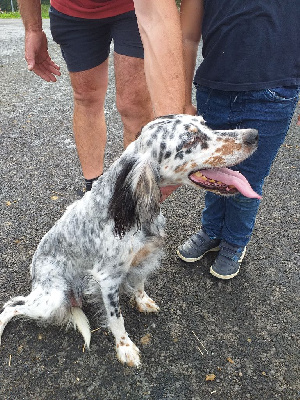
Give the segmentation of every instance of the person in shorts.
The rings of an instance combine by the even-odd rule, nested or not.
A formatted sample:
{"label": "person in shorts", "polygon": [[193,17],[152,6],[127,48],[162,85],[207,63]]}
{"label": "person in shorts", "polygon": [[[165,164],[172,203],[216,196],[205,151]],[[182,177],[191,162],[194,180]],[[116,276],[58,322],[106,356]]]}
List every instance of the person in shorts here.
{"label": "person in shorts", "polygon": [[[135,139],[142,126],[157,116],[173,113],[182,113],[184,104],[184,81],[181,32],[178,13],[174,0],[163,0],[159,2],[152,0],[105,0],[51,0],[50,14],[50,26],[53,39],[59,44],[69,72],[74,98],[73,130],[78,153],[86,183],[86,189],[91,190],[93,181],[102,174],[106,137],[106,125],[104,113],[104,104],[108,81],[108,58],[112,41],[114,45],[114,64],[116,88],[116,104],[122,120],[124,129],[124,144],[125,148]],[[48,56],[47,39],[42,29],[41,10],[39,0],[19,0],[19,6],[25,29],[25,56],[29,69],[45,80],[54,82],[60,74],[60,67]],[[145,48],[145,64],[143,44]]]}

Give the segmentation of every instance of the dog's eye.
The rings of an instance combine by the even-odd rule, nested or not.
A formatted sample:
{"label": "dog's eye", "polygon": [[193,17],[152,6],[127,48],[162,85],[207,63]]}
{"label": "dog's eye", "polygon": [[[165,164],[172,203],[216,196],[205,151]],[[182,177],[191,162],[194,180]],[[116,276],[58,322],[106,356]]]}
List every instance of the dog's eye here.
{"label": "dog's eye", "polygon": [[189,148],[196,145],[200,142],[202,141],[200,137],[199,136],[195,136],[193,137],[189,140],[189,141],[184,144],[183,148]]}
{"label": "dog's eye", "polygon": [[196,133],[198,134],[192,136],[184,145],[183,148],[188,149],[192,149],[192,148],[197,146],[200,142],[201,146],[201,149],[205,149],[208,148],[208,141],[210,140],[206,133],[200,132]]}

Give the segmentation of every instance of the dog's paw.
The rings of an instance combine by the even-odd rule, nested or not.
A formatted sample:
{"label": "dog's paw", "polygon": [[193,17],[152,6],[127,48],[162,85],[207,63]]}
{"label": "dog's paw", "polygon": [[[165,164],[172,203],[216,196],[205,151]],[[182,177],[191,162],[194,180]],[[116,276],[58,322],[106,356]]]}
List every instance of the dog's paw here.
{"label": "dog's paw", "polygon": [[126,364],[131,367],[139,367],[141,363],[140,360],[138,347],[132,342],[128,336],[127,337],[123,336],[120,340],[116,342],[116,346],[117,356],[120,362],[124,364]]}
{"label": "dog's paw", "polygon": [[159,308],[157,305],[146,293],[147,292],[138,292],[138,293],[135,297],[137,308],[140,312],[147,313],[159,312]]}

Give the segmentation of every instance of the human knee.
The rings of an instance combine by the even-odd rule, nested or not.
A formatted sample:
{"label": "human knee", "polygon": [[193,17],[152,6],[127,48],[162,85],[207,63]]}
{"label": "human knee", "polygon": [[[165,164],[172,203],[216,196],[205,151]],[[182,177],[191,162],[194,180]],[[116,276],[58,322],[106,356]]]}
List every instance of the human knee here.
{"label": "human knee", "polygon": [[105,75],[100,72],[101,78],[97,77],[96,72],[87,71],[86,73],[80,73],[77,75],[71,75],[71,80],[73,92],[74,100],[75,104],[84,106],[103,105],[105,100],[106,92],[108,84],[108,79]]}
{"label": "human knee", "polygon": [[122,93],[117,93],[116,100],[116,105],[121,117],[126,118],[140,118],[146,115],[146,118],[151,119],[152,110],[151,103],[149,95],[142,90],[138,89],[134,90],[130,87],[130,91],[125,91]]}
{"label": "human knee", "polygon": [[94,106],[98,107],[100,106],[104,106],[105,91],[103,92],[102,90],[85,87],[82,87],[74,89],[73,87],[73,91],[74,103],[77,105],[90,108]]}
{"label": "human knee", "polygon": [[122,118],[134,117],[138,112],[137,111],[138,105],[133,102],[128,98],[120,96],[117,96],[116,103],[117,108]]}

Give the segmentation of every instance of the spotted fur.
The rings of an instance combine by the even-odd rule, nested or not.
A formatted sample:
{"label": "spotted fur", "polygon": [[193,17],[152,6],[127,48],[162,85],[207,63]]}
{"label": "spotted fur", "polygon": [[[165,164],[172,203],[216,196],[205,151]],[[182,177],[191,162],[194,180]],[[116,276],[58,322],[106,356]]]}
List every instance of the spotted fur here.
{"label": "spotted fur", "polygon": [[256,145],[246,138],[254,132],[250,130],[239,130],[218,132],[210,130],[205,124],[202,118],[185,115],[172,115],[159,118],[144,127],[139,138],[128,147],[117,161],[94,184],[92,190],[70,206],[62,217],[42,239],[33,257],[31,266],[32,290],[27,297],[15,297],[6,303],[0,317],[0,338],[7,323],[15,316],[29,317],[41,321],[59,324],[72,324],[80,330],[88,348],[91,336],[88,321],[82,310],[82,301],[85,296],[90,301],[101,295],[106,312],[108,326],[115,337],[117,355],[120,361],[131,366],[138,366],[140,362],[139,351],[126,332],[119,304],[119,291],[121,284],[132,294],[139,310],[143,312],[156,312],[160,309],[144,290],[144,283],[148,275],[159,266],[163,254],[164,230],[164,218],[160,211],[160,187],[172,184],[187,184],[196,186],[188,177],[191,172],[201,169],[234,165],[248,157],[256,149]]}

